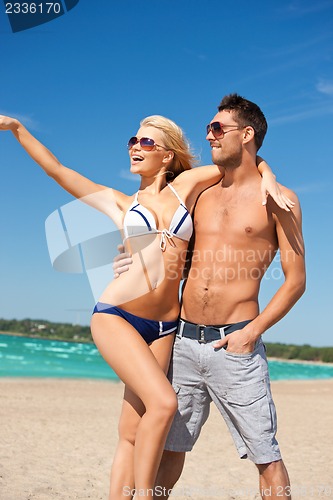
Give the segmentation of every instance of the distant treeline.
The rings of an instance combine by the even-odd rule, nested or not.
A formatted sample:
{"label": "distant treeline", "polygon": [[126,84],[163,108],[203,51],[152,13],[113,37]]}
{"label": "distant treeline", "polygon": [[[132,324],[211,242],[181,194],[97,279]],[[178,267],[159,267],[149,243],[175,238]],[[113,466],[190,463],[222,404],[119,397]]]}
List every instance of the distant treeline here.
{"label": "distant treeline", "polygon": [[[54,323],[44,320],[34,320],[30,319],[18,320],[10,320],[0,319],[0,332],[17,334],[40,338],[53,339],[66,341],[87,342],[92,342],[91,332],[89,327],[64,323]],[[265,343],[267,348],[267,356],[289,360],[317,361],[326,362],[333,362],[333,347],[313,347],[309,345],[297,345],[277,343]]]}
{"label": "distant treeline", "polygon": [[289,360],[317,361],[324,362],[333,362],[333,347],[314,347],[307,344],[305,345],[297,345],[277,343],[265,343],[268,357],[274,357]]}
{"label": "distant treeline", "polygon": [[88,326],[75,325],[67,323],[55,323],[44,320],[34,320],[30,319],[16,320],[6,320],[0,318],[0,332],[6,333],[10,333],[29,336],[29,337],[68,341],[83,342],[92,342],[91,332]]}

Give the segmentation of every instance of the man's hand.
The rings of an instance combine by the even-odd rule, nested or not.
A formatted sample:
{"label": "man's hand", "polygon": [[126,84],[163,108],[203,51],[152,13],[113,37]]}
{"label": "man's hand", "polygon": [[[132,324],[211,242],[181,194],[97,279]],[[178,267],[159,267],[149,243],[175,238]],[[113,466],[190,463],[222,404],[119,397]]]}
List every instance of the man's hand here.
{"label": "man's hand", "polygon": [[231,353],[244,354],[252,353],[255,348],[256,338],[253,338],[253,334],[246,332],[245,329],[237,330],[227,335],[222,339],[216,342],[213,346],[215,349],[227,346],[226,350]]}
{"label": "man's hand", "polygon": [[113,263],[114,279],[118,278],[122,273],[127,271],[129,270],[129,266],[131,265],[133,261],[131,257],[131,253],[125,252],[125,248],[124,245],[118,245],[117,249],[121,253],[115,257]]}

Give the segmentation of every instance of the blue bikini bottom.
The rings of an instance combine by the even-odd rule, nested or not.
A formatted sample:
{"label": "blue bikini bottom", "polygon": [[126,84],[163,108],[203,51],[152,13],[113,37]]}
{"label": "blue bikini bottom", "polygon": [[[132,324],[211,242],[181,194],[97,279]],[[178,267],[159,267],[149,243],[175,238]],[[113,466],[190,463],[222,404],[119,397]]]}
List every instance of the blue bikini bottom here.
{"label": "blue bikini bottom", "polygon": [[174,321],[159,321],[142,318],[132,314],[118,307],[104,303],[98,302],[94,308],[93,313],[103,313],[115,315],[123,318],[134,327],[146,342],[148,344],[164,336],[175,332],[178,326],[178,320]]}

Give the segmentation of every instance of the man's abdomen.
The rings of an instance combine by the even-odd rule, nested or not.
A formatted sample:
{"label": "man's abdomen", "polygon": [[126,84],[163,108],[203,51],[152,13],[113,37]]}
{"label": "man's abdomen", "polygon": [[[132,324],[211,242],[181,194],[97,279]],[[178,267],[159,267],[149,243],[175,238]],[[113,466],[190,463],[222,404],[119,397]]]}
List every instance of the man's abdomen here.
{"label": "man's abdomen", "polygon": [[183,294],[181,317],[193,323],[206,324],[224,324],[233,323],[257,316],[259,312],[258,297],[260,283],[263,273],[257,273],[256,276],[250,274],[250,270],[245,268],[241,268],[237,265],[227,266],[219,266],[213,263],[210,267],[192,265],[186,285],[184,289]]}

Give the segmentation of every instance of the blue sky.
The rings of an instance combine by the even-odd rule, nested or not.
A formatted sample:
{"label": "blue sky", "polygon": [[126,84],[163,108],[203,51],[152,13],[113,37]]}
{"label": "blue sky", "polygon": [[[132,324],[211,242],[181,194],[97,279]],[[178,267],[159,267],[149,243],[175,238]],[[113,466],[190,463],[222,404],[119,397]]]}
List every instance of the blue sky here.
{"label": "blue sky", "polygon": [[[140,119],[151,114],[161,114],[173,119],[184,129],[202,163],[210,163],[210,151],[205,139],[204,127],[215,114],[218,103],[225,94],[237,92],[260,105],[269,123],[269,129],[261,153],[272,166],[280,182],[295,190],[302,203],[307,257],[308,291],[288,316],[266,334],[266,340],[315,345],[333,345],[329,316],[332,305],[332,237],[333,177],[332,168],[333,92],[333,1],[319,0],[315,3],[308,0],[270,2],[174,0],[128,0],[121,2],[80,0],[77,6],[65,15],[39,27],[13,34],[1,3],[0,8],[0,48],[1,52],[0,113],[16,116],[67,165],[95,180],[130,194],[138,188],[138,181],[128,173],[127,139],[136,132]],[[0,133],[1,197],[0,317],[21,319],[27,317],[88,324],[94,300],[85,274],[58,273],[52,268],[46,244],[44,222],[53,211],[73,199],[54,183],[31,161],[9,133]],[[280,284],[276,263],[262,284],[261,303],[263,307]]]}

